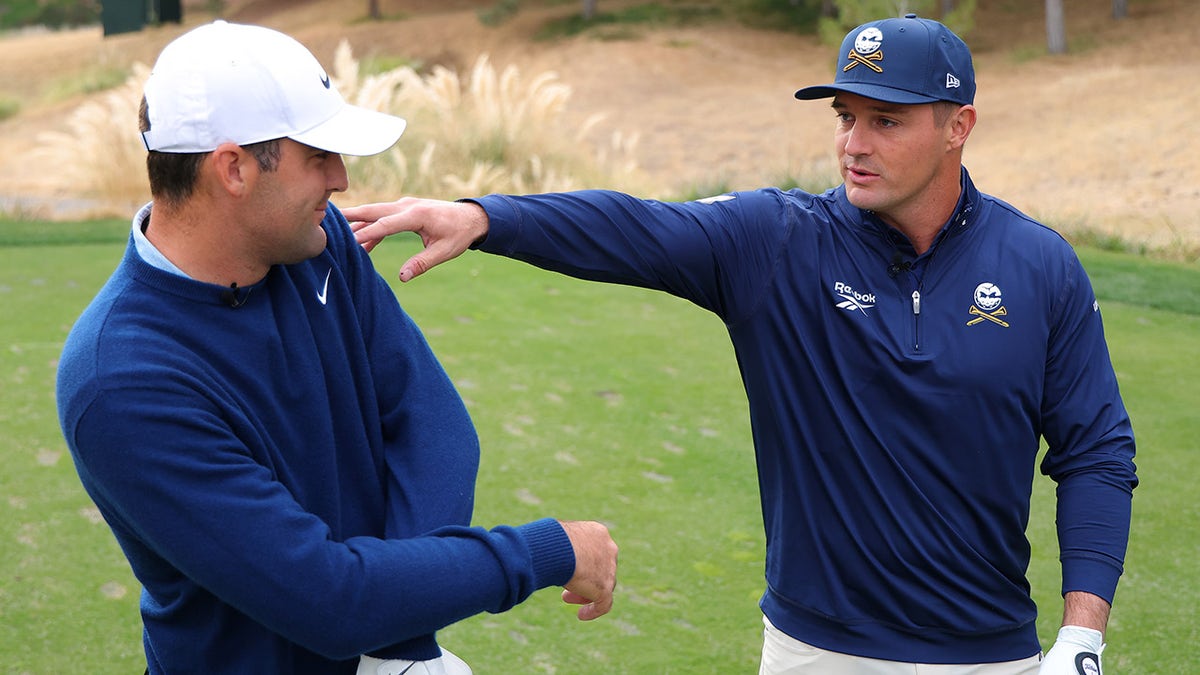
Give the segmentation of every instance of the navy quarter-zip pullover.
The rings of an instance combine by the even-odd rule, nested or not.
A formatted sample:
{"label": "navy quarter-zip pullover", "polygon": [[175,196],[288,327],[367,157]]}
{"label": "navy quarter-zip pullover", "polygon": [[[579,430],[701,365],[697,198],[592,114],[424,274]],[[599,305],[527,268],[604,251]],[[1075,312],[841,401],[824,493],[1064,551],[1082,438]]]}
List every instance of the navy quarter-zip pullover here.
{"label": "navy quarter-zip pullover", "polygon": [[964,168],[960,203],[931,248],[918,257],[904,236],[848,202],[842,187],[821,194],[763,189],[684,203],[664,203],[601,190],[520,197],[493,195],[477,200],[489,214],[489,234],[478,248],[576,277],[657,289],[682,297],[718,315],[728,328],[746,389],[758,467],[767,549],[764,613],[783,632],[820,648],[866,657],[932,663],[979,663],[1024,659],[1040,651],[1026,572],[1031,550],[1025,535],[1039,441],[1050,446],[1040,470],[1058,482],[1058,521],[1064,591],[1087,591],[1111,601],[1123,566],[1135,476],[1133,435],[1104,340],[1101,316],[1089,280],[1068,242],[1000,200],[978,193]]}

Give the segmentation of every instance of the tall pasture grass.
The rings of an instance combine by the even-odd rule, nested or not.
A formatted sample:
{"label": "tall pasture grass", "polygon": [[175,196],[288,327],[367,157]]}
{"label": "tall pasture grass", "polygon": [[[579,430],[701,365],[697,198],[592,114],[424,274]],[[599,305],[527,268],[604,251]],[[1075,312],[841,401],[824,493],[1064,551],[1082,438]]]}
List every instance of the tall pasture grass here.
{"label": "tall pasture grass", "polygon": [[[374,74],[363,75],[347,41],[342,41],[336,50],[331,76],[348,102],[408,119],[408,128],[398,144],[379,156],[346,158],[351,189],[341,202],[391,199],[404,195],[449,198],[492,192],[543,192],[599,186],[647,192],[648,179],[639,171],[634,156],[638,136],[614,131],[600,148],[586,142],[604,119],[597,113],[576,124],[566,110],[573,90],[550,71],[527,76],[511,65],[499,69],[483,54],[465,75],[439,66],[424,75],[408,64]],[[137,130],[137,113],[149,67],[136,62],[124,83],[81,104],[71,115],[65,129],[41,133],[38,160],[60,174],[64,192],[95,199],[113,215],[123,215],[150,198],[145,169],[145,149]]]}

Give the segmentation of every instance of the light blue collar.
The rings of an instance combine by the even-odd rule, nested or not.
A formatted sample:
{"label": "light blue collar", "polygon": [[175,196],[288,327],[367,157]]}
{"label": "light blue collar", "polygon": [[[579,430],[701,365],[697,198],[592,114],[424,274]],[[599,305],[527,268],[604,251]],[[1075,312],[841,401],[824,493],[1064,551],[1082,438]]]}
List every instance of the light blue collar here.
{"label": "light blue collar", "polygon": [[140,209],[132,220],[132,233],[136,250],[143,261],[154,267],[186,278],[190,278],[155,247],[144,234],[142,225],[148,221],[152,208],[153,202],[149,202]]}

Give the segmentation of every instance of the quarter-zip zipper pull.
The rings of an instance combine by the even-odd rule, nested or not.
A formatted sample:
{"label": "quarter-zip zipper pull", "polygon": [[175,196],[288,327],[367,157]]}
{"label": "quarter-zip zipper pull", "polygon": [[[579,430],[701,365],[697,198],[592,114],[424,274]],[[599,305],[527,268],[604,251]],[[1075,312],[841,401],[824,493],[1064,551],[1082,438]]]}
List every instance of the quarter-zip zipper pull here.
{"label": "quarter-zip zipper pull", "polygon": [[912,294],[912,306],[914,315],[920,315],[920,306],[921,298],[919,290],[914,290]]}

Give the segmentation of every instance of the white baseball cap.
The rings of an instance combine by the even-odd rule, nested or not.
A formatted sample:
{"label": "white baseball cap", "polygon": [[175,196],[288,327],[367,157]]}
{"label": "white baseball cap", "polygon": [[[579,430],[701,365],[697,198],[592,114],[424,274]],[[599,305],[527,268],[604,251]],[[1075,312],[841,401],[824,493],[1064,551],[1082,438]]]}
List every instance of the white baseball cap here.
{"label": "white baseball cap", "polygon": [[358,156],[373,155],[393,146],[407,126],[403,118],[347,104],[315,57],[300,42],[279,32],[263,27],[217,21],[193,29],[164,47],[144,87],[150,129],[141,134],[147,150],[171,153],[207,153],[226,141],[244,145],[285,137],[328,152]]}

